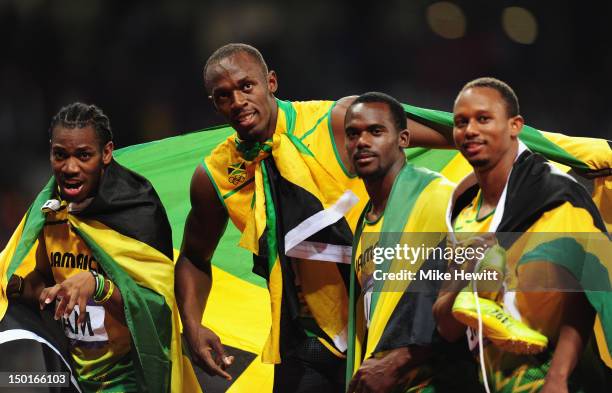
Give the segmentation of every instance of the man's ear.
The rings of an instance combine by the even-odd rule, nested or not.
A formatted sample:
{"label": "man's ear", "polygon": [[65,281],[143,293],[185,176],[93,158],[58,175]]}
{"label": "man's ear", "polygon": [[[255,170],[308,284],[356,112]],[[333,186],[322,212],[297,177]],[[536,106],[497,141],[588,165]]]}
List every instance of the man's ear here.
{"label": "man's ear", "polygon": [[114,145],[112,141],[108,141],[105,145],[102,150],[102,156],[103,164],[106,165],[110,164],[110,163],[112,159],[112,154],[114,149]]}
{"label": "man's ear", "polygon": [[278,86],[278,82],[276,73],[272,70],[270,70],[267,75],[267,78],[266,76],[269,91],[273,94],[276,93]]}
{"label": "man's ear", "polygon": [[522,116],[518,115],[513,117],[509,120],[510,124],[510,133],[513,138],[517,138],[520,133],[522,130],[524,124],[524,120]]}
{"label": "man's ear", "polygon": [[398,137],[398,141],[400,148],[404,149],[409,147],[410,137],[410,133],[408,129],[405,129],[400,131]]}

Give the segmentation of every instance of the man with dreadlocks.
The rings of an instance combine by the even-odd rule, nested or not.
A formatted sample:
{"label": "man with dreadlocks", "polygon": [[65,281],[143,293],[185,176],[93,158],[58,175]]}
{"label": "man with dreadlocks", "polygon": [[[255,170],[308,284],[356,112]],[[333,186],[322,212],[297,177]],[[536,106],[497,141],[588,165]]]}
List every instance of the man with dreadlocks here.
{"label": "man with dreadlocks", "polygon": [[7,299],[22,299],[39,305],[41,309],[53,306],[55,319],[59,320],[69,343],[69,350],[79,384],[84,391],[100,392],[115,391],[133,392],[142,390],[166,392],[171,388],[181,391],[183,365],[173,289],[173,272],[171,230],[165,211],[156,192],[147,180],[123,167],[113,160],[113,141],[108,117],[97,106],[75,103],[65,107],[53,118],[49,129],[50,143],[50,159],[53,177],[45,189],[41,192],[0,257],[0,271],[2,275],[2,290],[0,298],[0,318],[5,314]]}

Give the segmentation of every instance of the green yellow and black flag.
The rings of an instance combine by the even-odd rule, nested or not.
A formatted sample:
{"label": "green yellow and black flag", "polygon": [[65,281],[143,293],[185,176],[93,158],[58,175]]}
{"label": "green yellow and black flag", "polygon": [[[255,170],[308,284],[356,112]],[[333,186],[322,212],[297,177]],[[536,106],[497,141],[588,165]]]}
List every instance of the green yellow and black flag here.
{"label": "green yellow and black flag", "polygon": [[[231,372],[234,377],[233,383],[223,387],[231,392],[271,391],[273,376],[273,366],[261,362],[261,353],[270,331],[271,322],[269,293],[264,279],[252,272],[252,256],[249,251],[236,247],[241,238],[241,233],[233,225],[229,225],[212,259],[214,283],[202,322],[216,332],[232,354],[240,355],[241,360]],[[150,181],[157,192],[166,210],[172,231],[172,245],[176,256],[181,244],[185,219],[190,208],[189,187],[194,170],[214,148],[236,132],[228,126],[220,126],[192,133],[128,147],[115,151],[115,157],[118,162],[145,177]],[[566,172],[572,170],[578,173],[601,174],[612,167],[612,151],[607,141],[600,139],[567,137],[561,134],[547,133],[526,126],[520,137],[529,148],[558,163]],[[454,150],[432,150],[421,148],[411,148],[406,151],[408,159],[416,166],[422,166],[441,173],[452,181],[457,182],[471,171],[471,166]],[[28,253],[22,247],[17,250],[17,244],[26,244],[19,240],[36,241],[28,237],[33,224],[30,217],[35,210],[31,208],[4,251],[0,260],[2,297],[9,277],[7,255],[16,255],[27,262]],[[608,228],[612,225],[612,176],[601,176],[594,179],[592,196],[601,212]],[[450,113],[424,109],[406,105],[405,109],[409,118],[447,133],[452,127],[452,117]],[[240,181],[241,169],[237,164],[229,173],[236,181]],[[612,336],[612,329],[606,333]]]}
{"label": "green yellow and black flag", "polygon": [[[136,381],[143,391],[158,392],[198,390],[197,381],[190,363],[182,354],[179,317],[174,298],[174,269],[170,226],[161,202],[151,184],[141,176],[112,161],[105,171],[100,184],[100,191],[88,207],[81,212],[67,215],[67,220],[78,236],[83,239],[108,277],[115,283],[122,293],[126,323],[131,333],[133,346],[131,359],[135,369]],[[56,198],[57,186],[53,177],[33,203],[7,245],[0,255],[1,280],[0,315],[4,317],[7,307],[6,288],[9,278],[15,273],[23,277],[35,267],[37,243],[45,222],[45,214],[41,209],[48,200]]]}

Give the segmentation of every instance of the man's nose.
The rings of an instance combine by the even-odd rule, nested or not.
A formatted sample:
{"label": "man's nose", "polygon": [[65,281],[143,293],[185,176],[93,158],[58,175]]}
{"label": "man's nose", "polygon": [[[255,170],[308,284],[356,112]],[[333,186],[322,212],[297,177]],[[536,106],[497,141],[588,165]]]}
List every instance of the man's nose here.
{"label": "man's nose", "polygon": [[80,169],[80,167],[77,162],[77,159],[73,157],[69,157],[69,158],[65,160],[64,164],[62,167],[62,172],[67,175],[75,175],[79,173]]}
{"label": "man's nose", "polygon": [[233,92],[233,98],[232,102],[233,106],[238,107],[244,106],[246,103],[246,98],[245,94],[241,91],[237,90]]}
{"label": "man's nose", "polygon": [[367,132],[362,132],[359,137],[357,141],[357,147],[359,148],[363,148],[370,147],[371,145],[371,138],[369,133]]}
{"label": "man's nose", "polygon": [[466,136],[473,137],[479,134],[479,128],[476,120],[475,119],[471,119],[468,123],[465,130]]}

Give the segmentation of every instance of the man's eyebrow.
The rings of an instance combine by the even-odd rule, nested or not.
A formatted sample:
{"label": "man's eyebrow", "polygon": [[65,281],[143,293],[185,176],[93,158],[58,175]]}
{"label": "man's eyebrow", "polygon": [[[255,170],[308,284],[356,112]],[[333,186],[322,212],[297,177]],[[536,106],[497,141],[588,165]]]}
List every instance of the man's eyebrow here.
{"label": "man's eyebrow", "polygon": [[383,124],[375,123],[367,126],[367,129],[369,130],[378,129],[376,128],[381,128],[386,129],[386,128]]}

